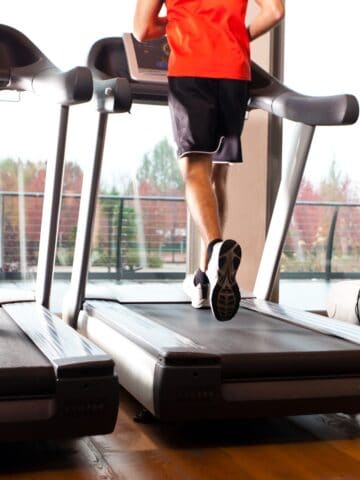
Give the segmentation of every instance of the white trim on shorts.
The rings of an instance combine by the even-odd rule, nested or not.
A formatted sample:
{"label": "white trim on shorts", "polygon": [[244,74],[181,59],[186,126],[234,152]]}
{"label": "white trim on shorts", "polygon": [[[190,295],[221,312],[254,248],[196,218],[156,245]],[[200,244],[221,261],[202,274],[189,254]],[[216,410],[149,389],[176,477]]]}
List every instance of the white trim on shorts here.
{"label": "white trim on shorts", "polygon": [[[220,149],[225,139],[225,136],[221,136],[219,141],[218,146],[214,151],[199,151],[193,150],[182,153],[178,158],[183,158],[184,156],[188,156],[192,154],[203,154],[212,155],[219,152]],[[217,162],[220,163],[225,163],[223,162]]]}

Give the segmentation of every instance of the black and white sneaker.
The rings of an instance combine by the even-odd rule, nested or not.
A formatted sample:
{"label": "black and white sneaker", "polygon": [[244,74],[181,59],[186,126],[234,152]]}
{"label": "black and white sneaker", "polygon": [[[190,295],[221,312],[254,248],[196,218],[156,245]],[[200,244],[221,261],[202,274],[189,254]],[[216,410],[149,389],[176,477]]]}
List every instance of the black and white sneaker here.
{"label": "black and white sneaker", "polygon": [[231,319],[237,313],[241,298],[240,291],[236,281],[236,273],[239,267],[241,259],[241,247],[236,241],[228,239],[222,242],[218,242],[214,244],[206,273],[210,283],[210,292],[209,296],[211,309],[216,319],[220,321],[226,321]]}
{"label": "black and white sneaker", "polygon": [[190,297],[192,307],[197,309],[206,308],[210,308],[209,297],[209,291],[210,287],[209,282],[206,273],[199,270],[193,275],[187,275],[183,282],[183,289],[186,294]]}

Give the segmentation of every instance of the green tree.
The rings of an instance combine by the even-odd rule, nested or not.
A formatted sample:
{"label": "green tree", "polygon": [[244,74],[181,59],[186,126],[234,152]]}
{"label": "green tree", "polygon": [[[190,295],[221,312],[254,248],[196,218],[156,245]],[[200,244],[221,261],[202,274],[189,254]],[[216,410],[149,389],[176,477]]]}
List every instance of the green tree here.
{"label": "green tree", "polygon": [[161,194],[177,191],[178,192],[182,192],[183,184],[174,150],[165,136],[154,148],[153,151],[145,154],[141,164],[137,172],[136,179],[138,183],[147,182],[157,190]]}
{"label": "green tree", "polygon": [[96,255],[95,265],[107,266],[109,272],[116,265],[117,258],[116,255],[117,238],[120,234],[122,266],[131,270],[135,269],[139,266],[140,260],[137,242],[137,229],[136,212],[133,207],[123,206],[120,219],[120,204],[119,200],[120,196],[116,188],[112,187],[107,193],[103,188],[101,195],[107,195],[109,198],[103,198],[99,203],[101,222],[104,228],[99,231],[95,249]]}
{"label": "green tree", "polygon": [[321,200],[326,201],[335,201],[344,202],[351,201],[352,193],[352,189],[351,180],[348,175],[344,175],[338,167],[335,160],[333,160],[327,173],[324,179],[320,182],[319,189],[319,195]]}

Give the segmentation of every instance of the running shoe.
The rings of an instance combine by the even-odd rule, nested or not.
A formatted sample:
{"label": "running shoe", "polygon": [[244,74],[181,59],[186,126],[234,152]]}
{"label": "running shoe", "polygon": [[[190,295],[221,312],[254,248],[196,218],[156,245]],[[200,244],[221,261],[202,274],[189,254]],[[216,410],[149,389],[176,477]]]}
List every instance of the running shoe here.
{"label": "running shoe", "polygon": [[206,274],[199,270],[193,274],[195,275],[187,275],[183,282],[183,289],[186,294],[190,297],[192,307],[197,309],[206,308],[210,308],[209,297],[209,281]]}
{"label": "running shoe", "polygon": [[238,310],[241,298],[240,291],[236,281],[236,274],[240,264],[241,258],[241,248],[236,241],[228,239],[222,242],[217,242],[213,247],[206,273],[210,283],[210,291],[209,296],[211,309],[216,319],[220,321],[227,321],[234,317]]}

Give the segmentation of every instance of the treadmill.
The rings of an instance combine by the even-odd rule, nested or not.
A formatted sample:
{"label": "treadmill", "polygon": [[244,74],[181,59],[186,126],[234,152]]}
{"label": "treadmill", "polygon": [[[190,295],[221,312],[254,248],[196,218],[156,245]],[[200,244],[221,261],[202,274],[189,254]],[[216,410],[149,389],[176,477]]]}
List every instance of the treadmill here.
{"label": "treadmill", "polygon": [[[156,285],[127,286],[121,285],[106,293],[86,291],[90,244],[108,114],[129,111],[132,101],[151,104],[167,104],[166,73],[157,61],[165,53],[162,41],[137,43],[131,35],[125,34],[120,38],[104,38],[95,43],[89,53],[88,62],[94,77],[99,116],[99,131],[93,164],[87,171],[82,194],[76,242],[73,275],[63,314],[65,319],[113,357],[120,383],[156,418],[166,421],[306,414],[333,412],[358,412],[360,408],[360,331],[357,327],[309,313],[285,307],[267,301],[276,275],[281,252],[316,125],[347,125],[356,122],[359,112],[358,102],[353,95],[340,95],[329,97],[314,97],[302,95],[288,88],[252,62],[252,79],[249,109],[261,109],[269,113],[299,123],[299,135],[287,172],[283,175],[255,288],[255,298],[242,299],[238,314],[229,322],[215,322],[209,310],[194,310],[179,288]],[[145,74],[147,69],[151,69],[149,80]],[[118,97],[119,81],[123,86]],[[163,70],[161,75],[153,71],[157,69]]]}
{"label": "treadmill", "polygon": [[64,155],[68,114],[70,106],[89,101],[93,93],[93,81],[88,67],[77,67],[67,72],[62,72],[52,64],[34,44],[20,32],[6,25],[0,25],[0,90],[29,91],[60,105],[60,123],[56,158],[48,160],[40,244],[36,294],[14,290],[0,290],[0,441],[16,441],[20,440],[79,436],[112,432],[115,424],[118,408],[118,384],[114,371],[114,365],[110,356],[102,351],[49,311],[50,288],[52,280],[63,175]]}

